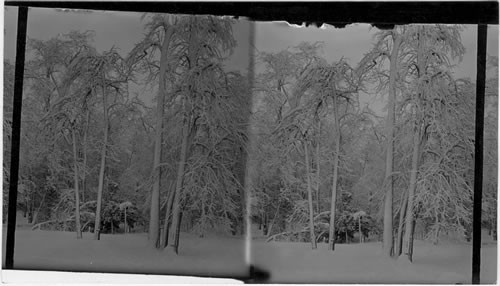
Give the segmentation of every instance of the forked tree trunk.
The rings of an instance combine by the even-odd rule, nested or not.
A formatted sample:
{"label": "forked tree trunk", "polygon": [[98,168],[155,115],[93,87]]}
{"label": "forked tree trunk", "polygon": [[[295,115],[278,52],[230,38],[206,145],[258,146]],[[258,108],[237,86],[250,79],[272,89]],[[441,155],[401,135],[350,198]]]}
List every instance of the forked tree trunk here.
{"label": "forked tree trunk", "polygon": [[166,94],[166,75],[168,62],[168,52],[170,40],[173,32],[171,28],[167,28],[161,48],[160,63],[158,98],[156,117],[156,124],[154,150],[153,165],[153,176],[154,180],[151,195],[150,217],[149,226],[149,243],[151,248],[160,248],[160,201],[161,167],[160,167],[162,155],[162,143],[163,127],[164,105]]}
{"label": "forked tree trunk", "polygon": [[81,239],[82,237],[80,218],[80,201],[79,196],[78,175],[77,154],[76,137],[75,130],[71,128],[73,147],[74,169],[74,180],[75,202],[75,221],[76,227],[77,239]]}
{"label": "forked tree trunk", "polygon": [[308,194],[309,216],[309,224],[310,238],[312,246],[312,249],[316,249],[317,247],[314,230],[314,212],[313,207],[312,190],[310,176],[310,165],[309,154],[307,145],[307,141],[305,141],[304,143],[305,161],[306,168],[307,190]]}
{"label": "forked tree trunk", "polygon": [[333,170],[333,176],[331,196],[330,215],[329,234],[329,238],[328,249],[334,252],[335,248],[335,241],[336,237],[335,224],[336,204],[337,196],[338,172],[339,161],[340,151],[340,134],[338,110],[337,96],[335,94],[333,98],[334,105],[334,109],[335,145],[334,163]]}
{"label": "forked tree trunk", "polygon": [[101,224],[101,216],[102,200],[104,185],[104,179],[106,163],[106,156],[108,140],[108,133],[109,125],[107,103],[107,96],[105,84],[104,73],[103,76],[102,83],[103,99],[104,121],[104,140],[101,152],[101,160],[99,176],[97,203],[95,219],[94,237],[95,241],[99,239],[99,235]]}
{"label": "forked tree trunk", "polygon": [[403,241],[403,230],[405,223],[407,207],[408,199],[408,194],[406,191],[403,195],[402,204],[401,202],[399,217],[399,224],[397,236],[396,245],[395,256],[397,256],[401,255],[402,251]]}
{"label": "forked tree trunk", "polygon": [[[173,199],[172,212],[172,219],[171,230],[169,230],[169,233],[167,249],[169,249],[178,254],[178,233],[180,225],[181,216],[180,201],[181,194],[183,183],[183,179],[185,170],[185,166],[187,159],[187,154],[189,130],[189,123],[187,118],[185,118],[183,123],[183,127],[181,149],[180,160],[179,164],[174,197]],[[187,110],[183,107],[184,111]]]}
{"label": "forked tree trunk", "polygon": [[384,203],[383,244],[383,248],[385,256],[392,256],[393,252],[393,174],[393,157],[394,147],[393,143],[394,137],[395,112],[396,90],[397,62],[399,49],[401,42],[401,37],[398,35],[393,35],[393,45],[390,58],[390,70],[389,87],[388,110],[386,132],[387,141],[386,156],[385,180],[384,184],[386,188]]}

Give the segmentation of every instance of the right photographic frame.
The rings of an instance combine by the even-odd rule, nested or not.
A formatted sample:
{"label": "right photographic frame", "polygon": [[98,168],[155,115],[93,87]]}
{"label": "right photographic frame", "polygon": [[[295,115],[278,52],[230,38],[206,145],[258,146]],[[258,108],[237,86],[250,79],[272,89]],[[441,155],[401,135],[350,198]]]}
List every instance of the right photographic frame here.
{"label": "right photographic frame", "polygon": [[251,251],[252,265],[269,273],[267,283],[321,283],[418,284],[497,283],[497,225],[498,35],[498,25],[477,25],[444,18],[443,22],[337,25],[333,24],[293,25],[294,21],[256,22],[252,133],[253,139],[247,167],[249,184]]}

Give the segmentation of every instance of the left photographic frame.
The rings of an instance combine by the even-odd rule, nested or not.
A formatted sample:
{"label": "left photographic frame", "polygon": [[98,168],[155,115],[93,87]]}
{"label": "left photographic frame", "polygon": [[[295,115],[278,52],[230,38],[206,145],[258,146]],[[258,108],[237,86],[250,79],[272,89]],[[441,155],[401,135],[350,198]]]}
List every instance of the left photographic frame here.
{"label": "left photographic frame", "polygon": [[[4,162],[3,269],[174,275],[245,279],[250,273],[245,253],[245,176],[247,124],[251,101],[249,73],[250,21],[219,16],[62,9],[54,8],[30,8],[5,6],[4,99]],[[7,207],[11,169],[18,169],[14,206]],[[18,63],[20,49],[16,39],[17,27],[26,26],[24,60]],[[10,168],[12,152],[17,153],[18,166]],[[18,70],[24,71],[23,82],[14,80]],[[22,104],[22,110],[15,124],[16,104]],[[17,139],[9,135],[16,127],[19,132]],[[17,18],[25,10],[27,18]]]}

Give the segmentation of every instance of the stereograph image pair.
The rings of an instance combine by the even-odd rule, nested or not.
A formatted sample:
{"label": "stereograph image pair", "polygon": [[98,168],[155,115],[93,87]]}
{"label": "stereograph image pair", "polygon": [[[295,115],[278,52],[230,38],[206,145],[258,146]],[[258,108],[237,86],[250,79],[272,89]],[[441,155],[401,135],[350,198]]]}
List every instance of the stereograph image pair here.
{"label": "stereograph image pair", "polygon": [[[23,89],[14,269],[179,275],[244,278],[252,271],[261,271],[261,283],[436,283],[440,284],[471,283],[472,215],[473,211],[477,25],[397,25],[387,30],[363,23],[337,28],[328,25],[300,27],[281,22],[261,22],[217,16],[29,8]],[[497,282],[497,203],[498,25],[488,25],[485,98],[481,267],[481,283]],[[3,146],[3,264],[5,260],[18,7],[6,6],[4,11]]]}

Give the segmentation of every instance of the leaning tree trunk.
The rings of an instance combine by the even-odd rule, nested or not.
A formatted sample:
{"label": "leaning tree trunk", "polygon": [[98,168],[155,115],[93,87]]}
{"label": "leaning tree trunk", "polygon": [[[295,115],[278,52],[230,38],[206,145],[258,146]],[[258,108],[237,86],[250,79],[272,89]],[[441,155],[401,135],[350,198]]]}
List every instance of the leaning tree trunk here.
{"label": "leaning tree trunk", "polygon": [[106,155],[108,140],[108,132],[109,126],[107,102],[107,96],[105,84],[104,75],[103,76],[102,83],[103,99],[104,121],[104,140],[101,152],[101,159],[99,177],[98,191],[96,213],[95,218],[94,237],[95,241],[99,239],[99,235],[101,224],[101,216],[102,200],[104,184],[104,179],[106,163]]}
{"label": "leaning tree trunk", "polygon": [[[189,130],[189,122],[187,118],[185,118],[183,123],[183,127],[181,148],[180,161],[179,163],[175,191],[172,208],[172,223],[170,227],[167,248],[178,254],[178,233],[180,225],[180,217],[181,213],[180,202],[181,193],[183,184],[183,180],[187,158],[187,154]],[[187,111],[183,108],[185,113]],[[187,117],[187,114],[184,115]]]}
{"label": "leaning tree trunk", "polygon": [[383,244],[384,254],[391,257],[393,250],[393,175],[392,177],[393,169],[393,156],[394,148],[393,144],[394,136],[395,112],[396,90],[397,62],[399,49],[401,42],[401,37],[397,35],[394,35],[393,47],[390,58],[390,70],[389,87],[388,110],[386,131],[387,135],[386,161],[385,178],[385,186],[386,188],[384,204]]}
{"label": "leaning tree trunk", "polygon": [[168,63],[168,50],[173,31],[171,27],[167,27],[165,33],[161,48],[160,63],[158,97],[156,120],[156,123],[153,164],[153,176],[154,180],[151,195],[150,217],[149,226],[149,243],[152,248],[160,248],[160,198],[161,176],[161,171],[162,145],[164,108],[166,93],[166,75]]}
{"label": "leaning tree trunk", "polygon": [[335,237],[336,239],[335,223],[336,205],[338,177],[338,171],[340,151],[340,131],[338,109],[337,97],[335,94],[333,98],[334,105],[334,109],[335,145],[334,163],[333,170],[333,176],[331,196],[330,214],[329,235],[329,242],[328,249],[334,252],[335,248]]}
{"label": "leaning tree trunk", "polygon": [[402,202],[400,207],[399,218],[399,224],[397,236],[396,245],[395,256],[397,256],[401,255],[402,251],[403,239],[403,230],[405,223],[404,223],[406,216],[407,207],[408,199],[408,194],[406,191],[403,195]]}
{"label": "leaning tree trunk", "polygon": [[81,239],[82,237],[81,225],[80,220],[80,200],[79,195],[78,174],[77,154],[76,137],[75,130],[71,128],[73,146],[74,168],[74,180],[75,202],[75,221],[76,227],[75,225],[77,235],[77,239]]}
{"label": "leaning tree trunk", "polygon": [[309,216],[309,224],[310,236],[312,247],[312,249],[316,249],[317,247],[314,230],[314,214],[313,205],[312,192],[310,176],[310,164],[307,143],[307,141],[304,142],[305,162],[306,167],[307,189],[308,194]]}

